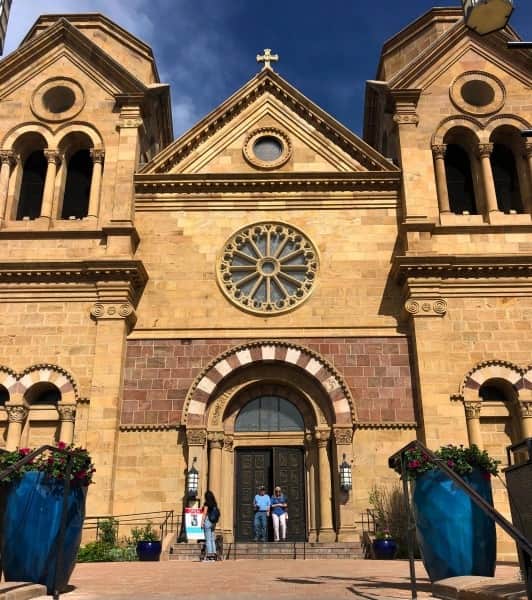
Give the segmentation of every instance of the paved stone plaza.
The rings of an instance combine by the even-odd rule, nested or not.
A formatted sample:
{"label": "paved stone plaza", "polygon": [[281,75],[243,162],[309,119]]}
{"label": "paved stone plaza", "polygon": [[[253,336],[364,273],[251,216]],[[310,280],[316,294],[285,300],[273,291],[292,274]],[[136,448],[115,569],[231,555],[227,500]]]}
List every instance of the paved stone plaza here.
{"label": "paved stone plaza", "polygon": [[[74,590],[63,595],[64,600],[100,600],[104,598],[115,600],[135,599],[144,600],[190,599],[205,600],[243,600],[262,598],[281,600],[356,599],[410,598],[409,570],[407,561],[330,560],[243,560],[212,563],[169,561],[154,563],[103,563],[81,564],[77,566],[71,580]],[[419,579],[418,595],[421,599],[430,597],[430,584],[422,566],[419,562],[416,568]],[[518,568],[509,566],[498,566],[497,576],[504,579],[517,578]]]}

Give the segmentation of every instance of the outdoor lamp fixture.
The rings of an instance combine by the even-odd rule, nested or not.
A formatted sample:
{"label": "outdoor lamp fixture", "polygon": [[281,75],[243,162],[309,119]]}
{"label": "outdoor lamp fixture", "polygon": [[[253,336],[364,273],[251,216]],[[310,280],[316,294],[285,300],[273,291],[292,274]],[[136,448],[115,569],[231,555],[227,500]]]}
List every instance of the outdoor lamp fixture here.
{"label": "outdoor lamp fixture", "polygon": [[473,30],[480,35],[485,35],[503,29],[507,24],[514,7],[513,0],[462,0],[465,24],[469,28]]}
{"label": "outdoor lamp fixture", "polygon": [[349,492],[352,488],[352,470],[351,465],[346,460],[346,456],[347,455],[343,454],[343,461],[340,466],[339,474],[340,478],[340,488],[344,491]]}
{"label": "outdoor lamp fixture", "polygon": [[198,492],[199,477],[199,473],[195,466],[197,458],[195,457],[193,458],[192,467],[188,470],[187,477],[187,493],[189,497],[196,497]]}

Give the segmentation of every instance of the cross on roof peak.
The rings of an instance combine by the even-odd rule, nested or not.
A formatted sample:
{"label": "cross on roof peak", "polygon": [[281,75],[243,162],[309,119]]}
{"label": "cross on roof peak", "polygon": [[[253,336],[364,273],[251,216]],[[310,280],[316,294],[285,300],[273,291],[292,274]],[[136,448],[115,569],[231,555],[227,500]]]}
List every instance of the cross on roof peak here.
{"label": "cross on roof peak", "polygon": [[256,58],[257,62],[264,62],[263,70],[267,68],[272,69],[270,62],[275,62],[279,60],[278,54],[271,54],[271,49],[266,48],[263,55],[257,54]]}

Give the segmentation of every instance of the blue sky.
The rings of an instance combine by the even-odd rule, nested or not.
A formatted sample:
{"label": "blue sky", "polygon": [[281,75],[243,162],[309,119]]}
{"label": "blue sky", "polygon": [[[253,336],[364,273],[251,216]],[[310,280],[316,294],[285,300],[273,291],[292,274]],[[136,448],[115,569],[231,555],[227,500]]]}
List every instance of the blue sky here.
{"label": "blue sky", "polygon": [[[259,69],[255,61],[255,55],[267,46],[280,55],[280,61],[275,67],[278,72],[308,97],[356,133],[361,134],[365,80],[374,78],[382,43],[433,6],[458,6],[457,0],[440,0],[435,4],[427,0],[326,0],[186,0],[47,0],[41,3],[30,0],[14,0],[6,45],[6,53],[14,50],[40,13],[102,12],[153,47],[162,81],[171,84],[175,133],[178,137],[250,79]],[[532,2],[528,0],[514,0],[516,5],[511,24],[524,39],[532,40]]]}

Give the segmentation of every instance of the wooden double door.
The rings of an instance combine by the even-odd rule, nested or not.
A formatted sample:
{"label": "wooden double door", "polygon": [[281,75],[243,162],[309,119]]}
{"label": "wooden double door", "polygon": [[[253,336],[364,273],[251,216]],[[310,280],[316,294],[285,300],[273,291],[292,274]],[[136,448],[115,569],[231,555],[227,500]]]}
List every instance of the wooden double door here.
{"label": "wooden double door", "polygon": [[[280,486],[288,502],[287,541],[305,541],[307,536],[305,499],[304,452],[302,448],[294,447],[271,447],[252,449],[236,449],[236,490],[235,535],[237,541],[249,541],[254,539],[253,522],[254,518],[253,501],[260,485],[265,485],[267,495],[272,495],[275,486]],[[271,519],[269,519],[269,540],[273,540]]]}

